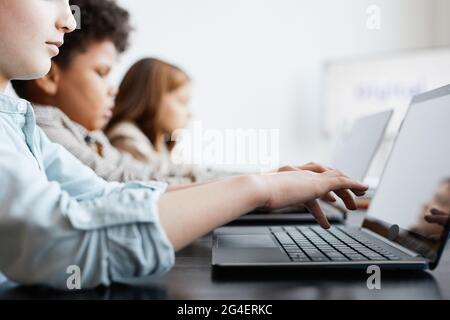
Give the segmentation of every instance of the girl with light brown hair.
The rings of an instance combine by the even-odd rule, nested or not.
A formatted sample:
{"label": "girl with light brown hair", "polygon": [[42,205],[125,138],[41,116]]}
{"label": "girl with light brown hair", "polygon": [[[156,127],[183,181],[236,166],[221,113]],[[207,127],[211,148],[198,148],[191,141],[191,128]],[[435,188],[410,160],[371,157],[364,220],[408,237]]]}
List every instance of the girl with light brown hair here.
{"label": "girl with light brown hair", "polygon": [[171,156],[175,143],[171,138],[175,131],[186,127],[191,116],[190,106],[191,92],[191,81],[188,75],[178,67],[154,58],[145,58],[135,63],[126,74],[120,86],[116,100],[112,118],[105,131],[112,144],[117,148],[131,154],[137,159],[151,164],[161,177],[173,177],[188,178],[197,182],[199,175],[208,176],[209,170],[186,165],[178,165],[173,162]]}

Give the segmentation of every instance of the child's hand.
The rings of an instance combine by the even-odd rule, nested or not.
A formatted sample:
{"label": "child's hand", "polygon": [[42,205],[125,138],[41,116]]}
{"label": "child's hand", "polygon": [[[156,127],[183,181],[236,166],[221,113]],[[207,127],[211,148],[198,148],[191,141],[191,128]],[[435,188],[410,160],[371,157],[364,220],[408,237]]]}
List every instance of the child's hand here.
{"label": "child's hand", "polygon": [[293,166],[289,165],[282,167],[278,170],[278,172],[295,171],[302,170],[306,170],[318,173],[322,173],[324,172],[333,170],[333,169],[314,162],[310,162],[306,164],[301,166]]}
{"label": "child's hand", "polygon": [[[329,171],[333,171],[334,169],[325,166],[314,162],[310,162],[306,164],[301,166],[293,166],[289,165],[279,168],[278,171],[279,172],[300,171],[303,170],[311,171],[317,173],[323,173]],[[331,194],[333,193],[328,193],[321,197],[321,199],[327,202],[336,202],[336,198]]]}
{"label": "child's hand", "polygon": [[337,170],[331,170],[321,173],[317,173],[306,170],[299,170],[263,175],[266,200],[265,206],[272,209],[278,209],[302,204],[306,206],[321,226],[328,229],[330,225],[317,200],[318,199],[332,192],[341,198],[344,202],[347,208],[351,210],[356,210],[356,205],[352,193],[358,196],[363,196],[367,190],[368,186],[353,180]]}

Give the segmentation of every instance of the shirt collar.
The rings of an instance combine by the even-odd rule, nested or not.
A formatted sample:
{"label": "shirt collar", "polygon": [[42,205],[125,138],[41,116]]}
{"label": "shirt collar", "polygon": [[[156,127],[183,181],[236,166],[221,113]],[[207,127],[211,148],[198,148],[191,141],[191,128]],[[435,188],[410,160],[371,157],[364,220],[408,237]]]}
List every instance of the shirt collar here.
{"label": "shirt collar", "polygon": [[56,121],[62,123],[67,127],[76,132],[84,137],[90,134],[85,128],[69,118],[63,111],[56,107],[52,106],[43,105],[35,103],[33,105],[39,121],[46,123],[47,122],[52,122]]}
{"label": "shirt collar", "polygon": [[18,98],[9,96],[8,95],[0,94],[0,112],[19,114],[26,115],[30,108],[30,106],[29,102],[23,99]]}
{"label": "shirt collar", "polygon": [[96,131],[92,132],[89,131],[81,125],[76,122],[71,120],[63,111],[56,107],[37,104],[33,104],[34,107],[38,116],[39,121],[62,121],[63,125],[85,141],[88,144],[90,144],[101,140],[100,136],[100,132]]}

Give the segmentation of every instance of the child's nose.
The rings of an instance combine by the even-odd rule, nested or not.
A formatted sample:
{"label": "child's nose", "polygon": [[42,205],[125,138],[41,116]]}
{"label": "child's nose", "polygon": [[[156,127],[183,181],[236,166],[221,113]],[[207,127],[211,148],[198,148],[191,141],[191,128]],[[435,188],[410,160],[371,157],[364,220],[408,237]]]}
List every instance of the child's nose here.
{"label": "child's nose", "polygon": [[116,97],[118,93],[118,89],[114,86],[111,86],[109,90],[109,95],[113,97]]}
{"label": "child's nose", "polygon": [[65,33],[69,33],[75,30],[77,26],[77,22],[72,12],[72,11],[71,7],[67,5],[65,8],[64,12],[61,16],[57,21],[57,26],[56,24],[57,29]]}

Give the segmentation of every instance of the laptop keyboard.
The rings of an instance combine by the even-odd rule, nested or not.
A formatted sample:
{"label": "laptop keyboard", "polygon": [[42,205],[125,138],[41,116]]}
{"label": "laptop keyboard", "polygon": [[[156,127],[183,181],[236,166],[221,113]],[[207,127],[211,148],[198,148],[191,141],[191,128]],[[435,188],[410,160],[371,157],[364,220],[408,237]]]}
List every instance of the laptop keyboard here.
{"label": "laptop keyboard", "polygon": [[338,228],[334,227],[329,230],[325,230],[319,227],[271,227],[270,230],[293,262],[325,262],[332,261],[341,262],[352,261],[356,262],[363,261],[392,261],[401,260],[401,258],[385,249],[375,244],[368,240],[356,231]]}

